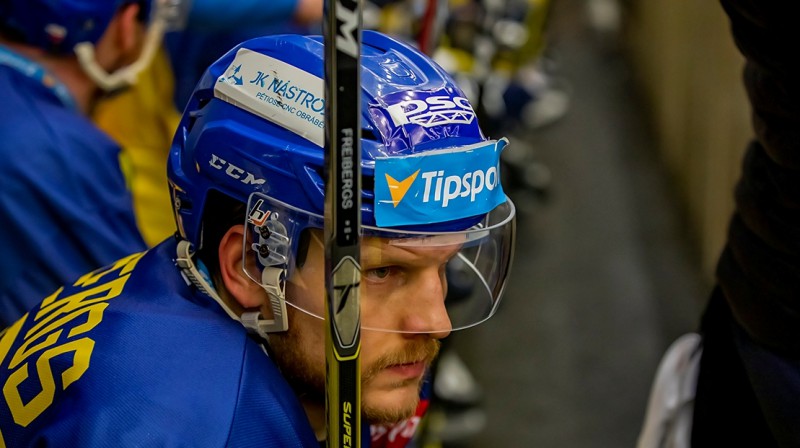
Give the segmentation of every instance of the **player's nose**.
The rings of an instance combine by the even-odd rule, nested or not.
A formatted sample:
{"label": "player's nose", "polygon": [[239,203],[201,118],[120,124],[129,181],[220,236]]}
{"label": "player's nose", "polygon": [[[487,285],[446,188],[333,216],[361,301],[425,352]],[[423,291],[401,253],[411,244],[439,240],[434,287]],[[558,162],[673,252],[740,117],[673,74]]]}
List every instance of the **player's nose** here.
{"label": "player's nose", "polygon": [[445,305],[446,287],[446,282],[442,275],[435,269],[430,269],[420,274],[409,291],[409,296],[407,312],[403,323],[404,331],[411,333],[422,333],[429,334],[437,340],[448,336],[452,329],[452,324]]}

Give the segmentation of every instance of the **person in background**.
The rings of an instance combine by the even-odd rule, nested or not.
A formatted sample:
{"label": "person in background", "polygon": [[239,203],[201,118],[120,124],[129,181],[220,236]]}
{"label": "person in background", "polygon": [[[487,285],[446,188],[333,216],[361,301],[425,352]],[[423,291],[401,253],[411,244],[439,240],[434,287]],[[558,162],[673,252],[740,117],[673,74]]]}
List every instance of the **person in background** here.
{"label": "person in background", "polygon": [[743,160],[741,177],[735,190],[736,209],[730,223],[727,241],[717,266],[717,281],[701,321],[699,333],[684,335],[668,350],[656,375],[639,444],[639,448],[732,446],[751,447],[800,447],[800,277],[800,139],[797,134],[800,127],[800,61],[795,48],[800,36],[795,22],[800,9],[796,3],[771,0],[722,0],[721,4],[729,17],[734,40],[746,60],[744,80],[752,108],[756,137],[748,146]]}
{"label": "person in background", "polygon": [[88,119],[99,99],[107,92],[125,88],[133,82],[160,45],[172,8],[147,0],[66,0],[55,2],[40,0],[0,0],[0,125],[0,156],[5,161],[0,168],[0,229],[0,328],[9,325],[43,297],[87,270],[97,268],[133,251],[142,250],[145,246],[134,218],[118,146]]}

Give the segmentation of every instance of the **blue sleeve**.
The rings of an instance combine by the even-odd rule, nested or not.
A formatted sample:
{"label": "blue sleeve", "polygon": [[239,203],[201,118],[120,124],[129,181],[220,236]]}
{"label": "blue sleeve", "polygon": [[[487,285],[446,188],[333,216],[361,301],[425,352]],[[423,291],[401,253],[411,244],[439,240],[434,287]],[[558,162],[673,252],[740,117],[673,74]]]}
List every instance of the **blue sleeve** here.
{"label": "blue sleeve", "polygon": [[0,167],[0,229],[0,312],[0,326],[6,326],[61,285],[71,282],[82,274],[111,262],[123,256],[146,248],[135,221],[132,204],[119,164],[119,147],[86,119],[73,111],[49,104],[18,82],[0,77],[0,93],[8,105],[0,110],[0,157],[7,161]]}

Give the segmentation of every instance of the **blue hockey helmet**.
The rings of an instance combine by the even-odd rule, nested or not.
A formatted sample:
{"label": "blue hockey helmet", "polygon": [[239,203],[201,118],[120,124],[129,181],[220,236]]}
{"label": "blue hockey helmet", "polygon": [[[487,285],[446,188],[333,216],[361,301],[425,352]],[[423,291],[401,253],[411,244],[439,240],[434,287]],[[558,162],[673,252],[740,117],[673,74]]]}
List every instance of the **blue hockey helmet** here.
{"label": "blue hockey helmet", "polygon": [[49,51],[56,54],[71,53],[76,44],[83,42],[97,42],[120,7],[128,3],[140,3],[143,9],[144,18],[149,16],[151,0],[97,0],[93,1],[81,0],[0,0],[0,17],[5,28],[13,32],[26,43]]}
{"label": "blue hockey helmet", "polygon": [[[257,262],[247,261],[244,266],[259,266],[247,275],[266,288],[278,309],[287,303],[311,315],[322,316],[321,310],[298,305],[286,291],[286,283],[291,283],[301,234],[308,228],[323,228],[324,190],[324,126],[323,45],[321,37],[285,35],[255,38],[238,45],[212,65],[202,77],[186,107],[169,154],[168,175],[179,234],[196,248],[202,247],[205,204],[211,190],[247,204],[245,257],[257,257]],[[508,140],[488,140],[479,129],[474,110],[460,89],[443,69],[417,50],[377,32],[364,31],[361,57],[362,238],[374,237],[400,247],[455,247],[451,261],[475,278],[474,298],[447,301],[451,330],[472,326],[492,316],[504,289],[513,252],[515,210],[500,184],[499,157]],[[367,317],[361,328],[394,331],[400,329],[372,327]],[[272,329],[285,330],[285,323]]]}

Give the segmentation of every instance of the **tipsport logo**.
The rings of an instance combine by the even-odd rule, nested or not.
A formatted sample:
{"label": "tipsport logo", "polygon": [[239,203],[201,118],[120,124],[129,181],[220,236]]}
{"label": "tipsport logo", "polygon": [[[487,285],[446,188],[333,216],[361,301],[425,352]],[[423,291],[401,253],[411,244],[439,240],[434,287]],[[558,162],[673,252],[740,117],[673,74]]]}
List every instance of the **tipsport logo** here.
{"label": "tipsport logo", "polygon": [[[445,170],[423,172],[420,177],[424,180],[422,203],[441,202],[441,208],[447,208],[454,199],[470,197],[470,202],[475,202],[476,197],[485,189],[492,190],[500,184],[497,168],[493,166],[485,170],[477,170],[463,174],[446,175]],[[387,173],[385,176],[392,199],[393,206],[397,207],[402,201],[409,189],[421,170],[417,170],[411,175],[401,181],[395,179]]]}
{"label": "tipsport logo", "polygon": [[419,173],[419,169],[409,176],[401,181],[396,180],[386,172],[385,176],[391,197],[393,206],[396,207],[403,199]]}
{"label": "tipsport logo", "polygon": [[502,189],[498,167],[500,154],[508,141],[504,139],[497,142],[491,142],[469,147],[410,156],[377,159],[375,171],[376,183],[375,191],[376,199],[375,211],[376,223],[381,227],[404,225],[415,225],[449,221],[485,213],[505,201],[505,195]]}
{"label": "tipsport logo", "polygon": [[467,99],[462,97],[452,97],[445,95],[427,96],[423,99],[410,99],[388,106],[387,110],[395,126],[400,126],[412,123],[426,128],[450,124],[471,124],[475,118],[475,113]]}

